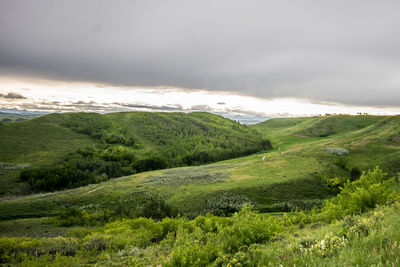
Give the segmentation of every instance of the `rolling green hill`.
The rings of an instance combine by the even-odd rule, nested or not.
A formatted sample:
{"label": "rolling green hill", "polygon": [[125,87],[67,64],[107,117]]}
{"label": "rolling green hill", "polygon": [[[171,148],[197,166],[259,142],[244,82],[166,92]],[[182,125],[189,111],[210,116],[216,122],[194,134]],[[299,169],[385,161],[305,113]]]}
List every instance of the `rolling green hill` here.
{"label": "rolling green hill", "polygon": [[[400,116],[388,117],[355,116],[342,118],[346,121],[341,126],[342,132],[325,137],[308,137],[302,133],[314,127],[323,127],[323,123],[329,124],[332,119],[324,117],[288,119],[274,119],[252,126],[262,134],[273,141],[274,149],[268,152],[224,161],[208,165],[173,169],[142,173],[137,175],[120,178],[67,191],[29,196],[29,208],[24,198],[2,202],[0,209],[8,216],[15,217],[53,215],[68,206],[81,207],[87,205],[99,205],[104,208],[112,210],[116,203],[131,203],[125,207],[134,216],[141,215],[133,210],[133,206],[143,206],[147,194],[150,199],[163,199],[180,213],[190,217],[209,212],[216,214],[229,214],[239,209],[243,203],[252,203],[258,210],[266,212],[283,211],[298,208],[309,208],[315,205],[320,205],[322,199],[328,198],[335,194],[335,190],[331,186],[329,178],[340,177],[351,177],[355,179],[364,171],[379,165],[391,175],[395,175],[399,167],[399,145],[396,138],[398,133]],[[349,120],[366,122],[364,128],[354,127]],[[338,155],[334,153],[336,148],[348,150],[348,155]],[[121,116],[121,120],[129,120],[130,113],[112,115]],[[131,135],[137,140],[137,135]],[[338,121],[343,117],[337,117]]]}
{"label": "rolling green hill", "polygon": [[393,175],[400,171],[400,116],[346,116],[334,116],[303,118],[277,119],[268,120],[262,123],[251,126],[252,128],[269,137],[275,148],[280,147],[283,149],[290,148],[290,150],[295,150],[300,148],[304,151],[317,151],[329,147],[335,147],[344,148],[349,150],[349,154],[345,156],[347,169],[355,167],[365,170],[373,167],[379,165],[390,174]]}
{"label": "rolling green hill", "polygon": [[[246,265],[322,266],[387,265],[400,263],[398,243],[399,212],[399,152],[400,116],[330,116],[324,117],[273,119],[249,127],[264,137],[272,141],[274,149],[201,166],[191,166],[143,172],[69,190],[18,197],[7,196],[0,200],[0,258],[6,263],[21,263],[32,266],[48,264],[153,265],[227,265],[234,266],[240,263]],[[42,122],[56,125],[76,138],[70,140],[71,152],[76,151],[80,143],[92,142],[113,146],[122,146],[137,151],[137,158],[158,147],[159,151],[174,148],[162,140],[177,140],[183,137],[169,138],[175,132],[168,126],[179,127],[179,123],[173,124],[176,118],[167,120],[162,116],[153,118],[166,132],[152,135],[154,128],[150,124],[138,130],[133,126],[149,120],[146,113],[131,117],[130,112],[97,117],[105,124],[92,123],[82,118],[83,123],[60,115],[45,116]],[[200,113],[196,119],[211,118],[206,114]],[[220,131],[231,130],[235,127],[225,125]],[[249,204],[260,214],[243,207]],[[27,157],[21,154],[13,159]],[[379,164],[382,169],[374,169]],[[26,161],[13,161],[20,164]]]}
{"label": "rolling green hill", "polygon": [[[82,185],[103,181],[111,178],[149,170],[188,165],[196,165],[246,155],[269,148],[269,142],[261,137],[261,135],[245,126],[216,115],[205,113],[155,113],[132,112],[128,113],[115,113],[103,115],[92,113],[51,114],[27,121],[14,123],[4,123],[0,125],[0,161],[9,164],[28,164],[32,165],[22,172],[21,178],[29,183],[32,188],[40,191],[76,187]],[[2,170],[2,193],[15,193],[16,189],[11,190],[10,185],[18,188],[17,177],[22,170],[16,165],[11,171]]]}

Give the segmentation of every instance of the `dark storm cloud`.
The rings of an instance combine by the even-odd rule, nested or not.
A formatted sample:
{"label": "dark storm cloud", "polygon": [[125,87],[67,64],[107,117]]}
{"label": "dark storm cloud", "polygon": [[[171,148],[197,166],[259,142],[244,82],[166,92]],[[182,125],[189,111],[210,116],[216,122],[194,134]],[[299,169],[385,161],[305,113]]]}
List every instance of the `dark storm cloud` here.
{"label": "dark storm cloud", "polygon": [[25,99],[27,98],[22,95],[14,92],[9,92],[8,94],[4,95],[5,94],[0,94],[0,97],[11,99]]}
{"label": "dark storm cloud", "polygon": [[0,5],[0,72],[11,74],[35,75],[44,77],[143,86],[175,86],[187,88],[203,88],[209,90],[228,90],[261,97],[297,97],[353,104],[384,105],[399,106],[400,94],[400,1],[394,0],[379,1],[365,0],[243,1],[228,0],[222,1],[109,1],[91,0],[55,1],[3,0]]}

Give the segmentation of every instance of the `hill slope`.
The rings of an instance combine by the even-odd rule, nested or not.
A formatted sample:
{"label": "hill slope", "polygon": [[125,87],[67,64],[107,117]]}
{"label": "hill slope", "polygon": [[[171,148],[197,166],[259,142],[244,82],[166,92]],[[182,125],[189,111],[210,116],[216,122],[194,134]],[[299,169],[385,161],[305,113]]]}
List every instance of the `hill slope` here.
{"label": "hill slope", "polygon": [[[0,125],[0,147],[2,151],[0,161],[12,164],[20,163],[31,164],[33,168],[27,169],[22,177],[36,190],[48,190],[79,186],[84,184],[102,181],[106,179],[148,170],[187,165],[194,165],[221,160],[253,153],[268,148],[269,142],[265,140],[255,131],[243,125],[213,114],[203,113],[154,113],[132,112],[130,113],[116,113],[103,115],[91,113],[52,114],[28,121],[13,123],[4,123]],[[14,181],[19,172],[17,166],[13,173],[7,172],[2,180],[4,184]],[[56,182],[53,177],[60,177]]]}
{"label": "hill slope", "polygon": [[269,138],[276,148],[280,147],[283,149],[290,148],[291,150],[300,149],[313,153],[330,147],[343,148],[347,149],[349,153],[346,157],[345,168],[350,169],[354,167],[365,170],[373,167],[379,165],[391,175],[397,174],[400,170],[400,116],[329,116],[325,117],[296,118],[284,119],[273,119],[250,126]]}

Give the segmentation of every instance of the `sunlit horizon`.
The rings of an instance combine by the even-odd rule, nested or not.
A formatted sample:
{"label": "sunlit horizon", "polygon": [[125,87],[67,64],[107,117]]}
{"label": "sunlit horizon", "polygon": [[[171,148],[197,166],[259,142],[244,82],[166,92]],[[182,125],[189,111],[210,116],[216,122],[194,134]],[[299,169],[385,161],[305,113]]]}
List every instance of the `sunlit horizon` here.
{"label": "sunlit horizon", "polygon": [[284,117],[311,116],[328,114],[345,114],[356,115],[360,113],[366,113],[376,115],[391,115],[400,114],[400,107],[384,107],[349,105],[337,103],[298,98],[264,98],[238,94],[233,92],[221,91],[194,90],[174,87],[151,87],[123,86],[86,82],[61,81],[35,78],[12,77],[2,76],[0,80],[1,86],[0,93],[4,96],[11,92],[20,97],[0,97],[0,104],[3,109],[13,109],[44,113],[59,112],[96,112],[103,113],[127,111],[150,111],[181,112],[204,111],[220,114],[227,117],[240,116],[245,119],[257,116],[259,121],[266,117]]}

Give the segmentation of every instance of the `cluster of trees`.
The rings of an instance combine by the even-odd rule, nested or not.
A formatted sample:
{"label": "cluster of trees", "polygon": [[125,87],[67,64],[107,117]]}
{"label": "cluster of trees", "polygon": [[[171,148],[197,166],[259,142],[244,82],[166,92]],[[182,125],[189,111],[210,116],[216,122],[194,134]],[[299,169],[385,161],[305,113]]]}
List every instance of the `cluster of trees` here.
{"label": "cluster of trees", "polygon": [[270,141],[262,138],[260,134],[244,125],[221,117],[216,115],[205,113],[193,113],[189,114],[175,113],[166,114],[140,113],[130,118],[130,122],[135,125],[140,125],[135,131],[137,135],[143,137],[153,146],[155,145],[157,150],[167,161],[170,167],[189,165],[195,165],[223,160],[240,156],[252,154],[272,147]]}
{"label": "cluster of trees", "polygon": [[20,179],[27,182],[34,191],[51,191],[82,186],[93,183],[98,183],[113,178],[145,171],[167,168],[169,163],[161,156],[150,154],[137,159],[133,150],[123,146],[98,146],[96,147],[88,147],[84,149],[80,149],[73,153],[67,155],[65,159],[57,164],[50,166],[44,166],[28,168],[23,170],[20,175]]}
{"label": "cluster of trees", "polygon": [[123,167],[121,163],[117,162],[97,161],[66,161],[54,166],[43,166],[35,168],[29,168],[22,171],[20,175],[20,179],[27,182],[34,191],[50,191],[83,186],[88,184],[101,182],[113,177],[118,177],[132,173]]}
{"label": "cluster of trees", "polygon": [[50,166],[44,166],[28,168],[23,170],[20,175],[20,179],[27,182],[34,191],[48,191],[59,190],[67,188],[73,188],[93,183],[98,183],[113,178],[145,171],[160,169],[168,167],[167,161],[160,156],[154,155],[148,155],[137,160],[133,150],[123,146],[91,146],[67,155],[65,159],[57,164]]}
{"label": "cluster of trees", "polygon": [[99,114],[95,113],[73,113],[69,114],[62,114],[62,120],[61,125],[70,128],[79,133],[85,134],[90,136],[104,143],[111,144],[121,144],[129,146],[133,146],[135,142],[134,138],[126,135],[126,132],[124,128],[119,126],[111,120]]}

